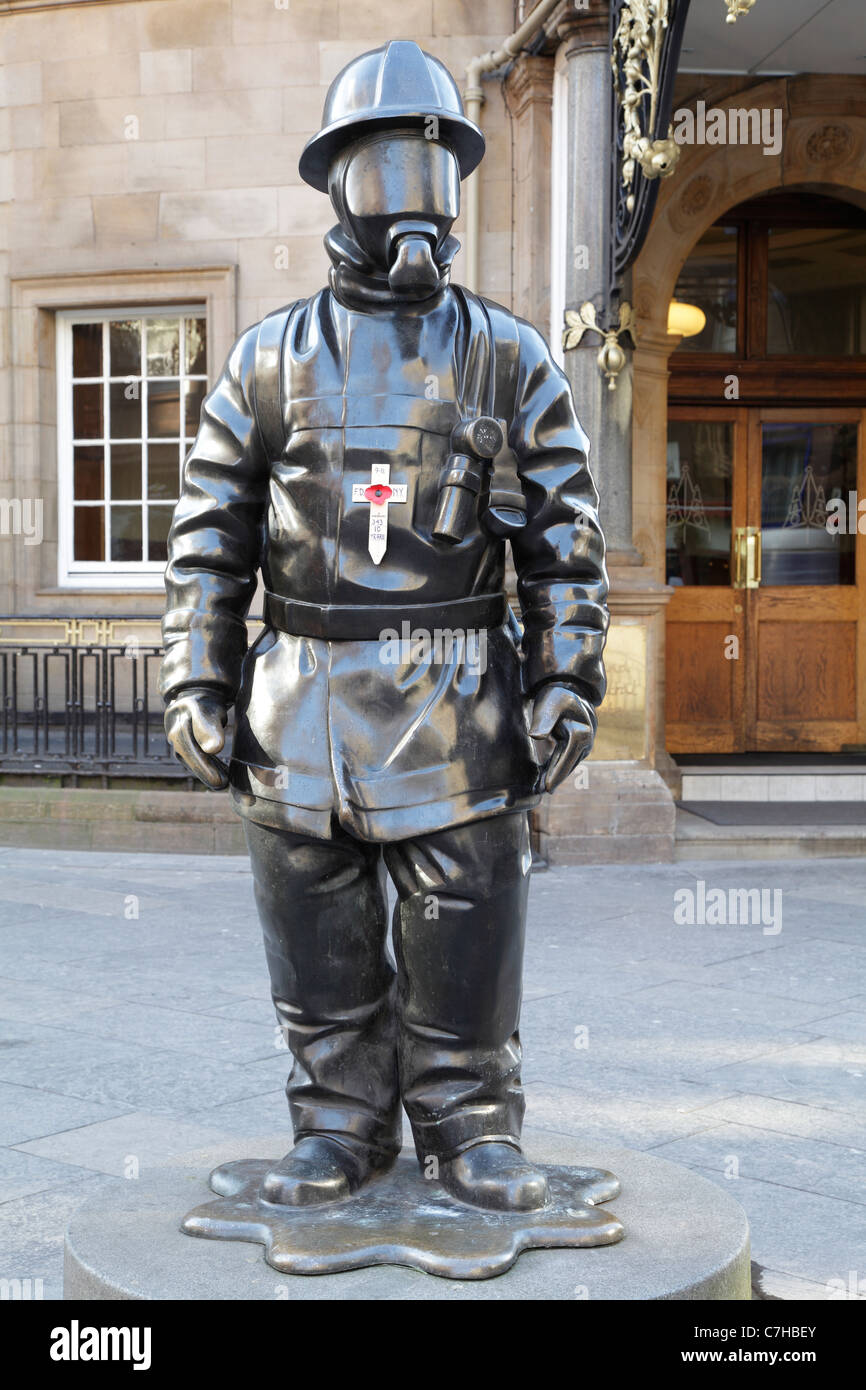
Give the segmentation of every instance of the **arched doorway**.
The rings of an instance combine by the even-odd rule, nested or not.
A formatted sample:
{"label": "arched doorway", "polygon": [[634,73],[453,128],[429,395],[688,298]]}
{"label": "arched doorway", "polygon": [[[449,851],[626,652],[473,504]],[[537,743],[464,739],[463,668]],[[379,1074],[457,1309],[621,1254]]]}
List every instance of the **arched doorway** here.
{"label": "arched doorway", "polygon": [[670,358],[666,484],[666,580],[674,589],[666,624],[666,745],[669,753],[836,752],[866,744],[866,537],[858,531],[859,499],[866,498],[866,213],[852,204],[822,194],[784,190],[757,196],[727,211],[700,237],[681,269],[674,298],[701,305],[708,319],[701,335],[682,341]]}
{"label": "arched doorway", "polygon": [[[633,456],[632,479],[634,545],[644,563],[636,572],[655,605],[647,620],[655,653],[654,678],[648,691],[649,757],[675,787],[678,773],[666,750],[666,708],[672,697],[668,682],[666,639],[668,599],[678,600],[676,588],[665,585],[668,410],[670,368],[679,340],[667,333],[668,308],[683,266],[700,237],[732,209],[749,200],[785,189],[810,191],[866,208],[866,82],[863,78],[803,75],[748,83],[732,91],[724,80],[700,93],[709,105],[723,109],[748,107],[782,109],[785,113],[783,149],[778,159],[765,156],[759,145],[683,145],[675,175],[663,182],[647,239],[633,267],[632,296],[639,324],[633,375]],[[727,409],[740,403],[724,400],[724,378],[711,383],[714,404]],[[858,690],[866,690],[866,640],[857,661]]]}

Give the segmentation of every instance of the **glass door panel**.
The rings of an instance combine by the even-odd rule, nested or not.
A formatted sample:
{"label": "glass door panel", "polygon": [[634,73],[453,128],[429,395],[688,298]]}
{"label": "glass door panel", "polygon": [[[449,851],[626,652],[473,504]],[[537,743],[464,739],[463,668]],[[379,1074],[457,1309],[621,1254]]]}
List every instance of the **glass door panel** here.
{"label": "glass door panel", "polygon": [[669,424],[667,456],[667,583],[673,586],[726,586],[731,584],[731,541],[732,529],[734,428],[732,422],[672,419]]}
{"label": "glass door panel", "polygon": [[853,423],[815,423],[807,421],[764,422],[761,427],[761,563],[759,581],[763,587],[853,585],[855,581],[855,536],[842,527],[828,527],[828,503],[841,498],[847,511],[849,495],[857,489],[857,425]]}
{"label": "glass door panel", "polygon": [[732,570],[732,540],[740,534],[747,519],[747,494],[744,462],[748,442],[747,413],[735,407],[703,408],[699,416],[691,408],[672,408],[668,415],[666,575],[673,592],[667,610],[666,738],[670,751],[734,752],[741,746],[744,701],[743,662],[732,658],[732,649],[743,642],[745,607]]}

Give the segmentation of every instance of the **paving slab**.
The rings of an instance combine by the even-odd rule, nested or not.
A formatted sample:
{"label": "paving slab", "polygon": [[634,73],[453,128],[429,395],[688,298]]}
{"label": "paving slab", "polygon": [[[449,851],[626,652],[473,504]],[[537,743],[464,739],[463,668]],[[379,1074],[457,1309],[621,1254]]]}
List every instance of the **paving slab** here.
{"label": "paving slab", "polygon": [[52,1136],[125,1113],[128,1107],[105,1105],[30,1087],[0,1082],[0,1146],[13,1146],[46,1136]]}
{"label": "paving slab", "polygon": [[6,1200],[48,1190],[57,1185],[64,1184],[88,1177],[89,1173],[84,1169],[45,1157],[21,1152],[13,1148],[5,1147],[0,1150],[0,1190]]}
{"label": "paving slab", "polygon": [[231,1132],[216,1124],[198,1123],[136,1111],[118,1118],[102,1121],[15,1146],[18,1152],[40,1156],[136,1182],[141,1172],[189,1150],[218,1142]]}
{"label": "paving slab", "polygon": [[866,1151],[862,1146],[851,1146],[804,1138],[786,1151],[779,1143],[777,1135],[752,1127],[725,1123],[651,1146],[654,1152],[662,1157],[721,1174],[730,1184],[733,1192],[740,1178],[748,1178],[866,1205]]}
{"label": "paving slab", "polygon": [[151,1047],[240,1063],[273,1055],[277,1047],[277,1027],[275,1019],[270,1030],[244,1021],[128,1001],[115,1006],[88,1012],[72,1021],[72,1029],[75,1033],[94,1038],[114,1039],[134,1046]]}
{"label": "paving slab", "polygon": [[603,1145],[626,1146],[641,1150],[650,1149],[674,1139],[690,1135],[721,1123],[701,1110],[687,1110],[662,1107],[624,1095],[605,1097],[594,1096],[591,1102],[581,1089],[539,1081],[526,1084],[526,1123],[533,1128],[573,1135],[579,1140],[598,1148]]}
{"label": "paving slab", "polygon": [[852,1148],[860,1148],[866,1140],[866,1127],[861,1119],[846,1112],[796,1101],[779,1100],[772,1097],[738,1093],[700,1107],[699,1115],[710,1124],[729,1122],[780,1135],[819,1140]]}
{"label": "paving slab", "polygon": [[819,1039],[780,1049],[757,1060],[719,1065],[711,1072],[712,1080],[732,1091],[740,1091],[838,1110],[861,1118],[866,1124],[866,1051],[828,1039]]}
{"label": "paving slab", "polygon": [[[132,1109],[145,1108],[182,1115],[194,1107],[242,1097],[254,1090],[251,1071],[233,1063],[209,1060],[200,1056],[140,1047],[111,1040],[70,1033],[64,1038],[62,1053],[55,1042],[26,1044],[9,1056],[0,1051],[0,1079],[110,1105],[123,1104]],[[274,1088],[263,1079],[261,1090]]]}
{"label": "paving slab", "polygon": [[[692,981],[670,980],[661,984],[648,986],[634,993],[633,1005],[676,1010],[692,1014],[698,1013],[708,1018],[722,1018],[728,1023],[747,1023],[754,1015],[754,1004],[750,1001],[744,1002],[737,986],[722,986],[702,985]],[[827,1003],[792,1000],[765,994],[762,1003],[760,1017],[763,1025],[789,1029],[801,1028],[810,1033],[824,1035],[827,1018]]]}

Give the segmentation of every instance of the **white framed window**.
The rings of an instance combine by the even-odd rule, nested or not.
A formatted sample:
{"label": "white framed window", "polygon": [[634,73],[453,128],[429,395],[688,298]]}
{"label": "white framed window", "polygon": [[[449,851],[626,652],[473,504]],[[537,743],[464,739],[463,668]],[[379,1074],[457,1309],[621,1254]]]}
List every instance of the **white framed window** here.
{"label": "white framed window", "polygon": [[157,589],[162,585],[168,530],[178,496],[182,463],[197,433],[202,402],[207,392],[207,316],[204,304],[94,309],[57,312],[58,460],[58,583],[62,587]]}

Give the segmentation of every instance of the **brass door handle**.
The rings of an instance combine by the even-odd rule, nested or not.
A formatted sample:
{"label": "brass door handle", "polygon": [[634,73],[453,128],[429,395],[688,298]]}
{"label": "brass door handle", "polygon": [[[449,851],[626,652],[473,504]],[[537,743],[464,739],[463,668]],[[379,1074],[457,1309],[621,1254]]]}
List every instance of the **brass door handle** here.
{"label": "brass door handle", "polygon": [[758,588],[761,582],[762,558],[761,529],[756,527],[738,527],[734,533],[734,575],[732,587],[736,589],[751,588]]}
{"label": "brass door handle", "polygon": [[745,587],[745,528],[740,527],[735,529],[733,537],[733,589],[741,589]]}
{"label": "brass door handle", "polygon": [[747,528],[746,545],[746,575],[745,588],[758,588],[761,582],[762,564],[762,540],[760,528]]}

